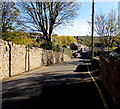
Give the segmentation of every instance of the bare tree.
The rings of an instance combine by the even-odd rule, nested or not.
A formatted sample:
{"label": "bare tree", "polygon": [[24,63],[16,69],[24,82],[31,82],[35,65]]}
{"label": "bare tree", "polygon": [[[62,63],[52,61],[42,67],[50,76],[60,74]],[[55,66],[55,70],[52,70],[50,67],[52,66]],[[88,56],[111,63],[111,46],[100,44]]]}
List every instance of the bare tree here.
{"label": "bare tree", "polygon": [[15,29],[13,27],[13,24],[14,26],[17,21],[17,19],[19,15],[19,9],[17,9],[14,2],[1,2],[0,5],[1,9],[0,7],[1,15],[1,27],[2,33],[4,33],[10,30],[11,30]]}
{"label": "bare tree", "polygon": [[[104,14],[102,13],[96,14],[95,19],[95,32],[100,36],[100,40],[103,45],[107,45],[108,47],[108,51],[109,49],[109,48],[113,46],[114,38],[114,36],[116,36],[118,32],[118,26],[117,28],[118,22],[118,18],[117,20],[116,12],[113,10],[111,10],[108,14]],[[91,26],[91,22],[88,22],[90,26]],[[105,35],[107,38],[107,39],[104,37]]]}
{"label": "bare tree", "polygon": [[112,48],[114,44],[114,37],[117,35],[118,31],[118,20],[116,14],[117,13],[113,10],[111,10],[108,14],[107,18],[106,19],[107,24],[105,25],[107,25],[106,30],[107,35],[108,37],[107,41],[108,45],[107,43],[108,47],[108,51],[109,51],[111,47]]}
{"label": "bare tree", "polygon": [[[118,23],[117,16],[116,17],[116,12],[113,10],[112,10],[107,14],[102,14],[104,13],[96,14],[95,19],[95,32],[100,36],[112,36],[116,35],[118,31],[118,26],[117,28]],[[89,20],[88,22],[91,27],[91,23]]]}
{"label": "bare tree", "polygon": [[77,10],[79,9],[79,5],[77,3],[73,2],[64,2],[61,0],[58,1],[60,2],[38,2],[40,1],[32,2],[23,2],[19,3],[19,5],[22,9],[22,12],[24,12],[23,19],[24,17],[24,22],[25,26],[29,26],[30,27],[34,30],[40,32],[44,35],[44,40],[49,41],[51,41],[51,35],[53,31],[53,29],[54,29],[58,26],[62,24],[66,24],[71,20],[73,20],[77,14]]}
{"label": "bare tree", "polygon": [[118,20],[116,14],[117,13],[113,10],[111,10],[108,14],[107,18],[106,19],[107,24],[105,25],[107,25],[106,30],[108,31],[106,31],[108,36],[115,36],[116,35],[118,31],[118,26],[117,28],[118,24]]}
{"label": "bare tree", "polygon": [[99,14],[101,15],[96,15],[95,18],[95,31],[98,35],[103,36],[107,35],[106,34],[106,25],[107,27],[106,22],[106,18],[105,14]]}

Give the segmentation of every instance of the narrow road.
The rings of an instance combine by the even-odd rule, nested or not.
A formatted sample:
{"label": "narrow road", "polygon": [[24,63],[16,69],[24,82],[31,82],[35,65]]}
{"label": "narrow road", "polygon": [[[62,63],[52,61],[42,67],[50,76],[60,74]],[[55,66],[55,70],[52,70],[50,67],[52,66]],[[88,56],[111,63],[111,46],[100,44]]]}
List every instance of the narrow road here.
{"label": "narrow road", "polygon": [[[63,108],[70,109],[68,108],[77,109],[105,109],[98,90],[93,80],[90,76],[87,70],[86,66],[85,59],[81,60],[76,58],[77,59],[72,59],[72,61],[70,62],[66,62],[57,64],[42,68],[38,70],[28,73],[13,77],[14,78],[4,80],[3,83],[3,91],[2,97],[3,95],[3,100],[2,109],[49,109],[47,108],[54,109],[59,109],[57,108],[65,109]],[[109,101],[107,101],[109,109],[115,109],[114,105],[107,94],[102,83],[99,78],[99,70],[94,70],[94,72],[90,74],[94,77],[94,78],[101,89],[103,93],[107,99]]]}

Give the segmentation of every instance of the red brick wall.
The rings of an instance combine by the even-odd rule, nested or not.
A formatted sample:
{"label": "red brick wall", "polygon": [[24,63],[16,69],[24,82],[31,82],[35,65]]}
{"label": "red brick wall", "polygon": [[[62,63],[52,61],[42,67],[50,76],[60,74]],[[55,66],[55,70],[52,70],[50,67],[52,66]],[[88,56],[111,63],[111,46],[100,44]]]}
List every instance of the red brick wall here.
{"label": "red brick wall", "polygon": [[116,59],[112,57],[110,57],[107,59],[106,59],[102,57],[100,57],[101,70],[101,74],[100,75],[101,79],[105,85],[109,92],[112,96],[113,98],[120,107],[120,60]]}

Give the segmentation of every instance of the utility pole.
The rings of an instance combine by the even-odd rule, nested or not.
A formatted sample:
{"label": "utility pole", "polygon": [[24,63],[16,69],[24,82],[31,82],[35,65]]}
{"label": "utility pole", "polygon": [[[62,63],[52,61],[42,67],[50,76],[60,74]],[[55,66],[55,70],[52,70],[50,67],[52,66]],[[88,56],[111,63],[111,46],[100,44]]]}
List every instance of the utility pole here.
{"label": "utility pole", "polygon": [[92,0],[92,28],[91,32],[92,30],[91,37],[91,62],[93,59],[94,53],[93,49],[94,43],[94,0]]}
{"label": "utility pole", "polygon": [[118,27],[119,33],[118,33],[120,36],[120,0],[118,3]]}
{"label": "utility pole", "polygon": [[0,39],[2,36],[2,10],[1,1],[0,4]]}

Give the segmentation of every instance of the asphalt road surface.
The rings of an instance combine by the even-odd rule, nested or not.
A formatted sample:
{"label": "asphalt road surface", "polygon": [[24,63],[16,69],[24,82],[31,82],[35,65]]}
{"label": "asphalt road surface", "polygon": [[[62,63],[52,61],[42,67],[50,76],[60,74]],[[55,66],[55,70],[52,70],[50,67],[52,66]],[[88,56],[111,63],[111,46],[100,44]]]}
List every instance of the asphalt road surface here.
{"label": "asphalt road surface", "polygon": [[[104,86],[100,80],[99,75],[100,73],[98,69],[94,69],[92,73],[91,74],[93,78],[94,76],[95,82],[91,77],[88,72],[85,59],[81,59],[75,58],[77,59],[73,59],[69,62],[65,62],[45,67],[31,72],[20,75],[7,79],[3,80],[2,99],[3,103],[2,104],[2,109],[60,109],[70,109],[68,108],[75,109],[116,109],[116,108],[111,98],[105,89]],[[99,92],[97,86],[96,88],[95,81],[99,87],[104,98],[107,104],[107,108],[105,108],[104,103]],[[87,64],[90,65],[90,63]]]}

